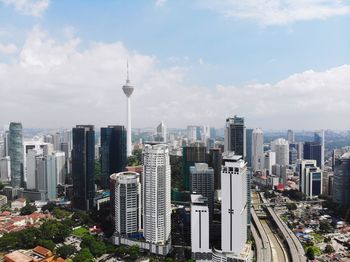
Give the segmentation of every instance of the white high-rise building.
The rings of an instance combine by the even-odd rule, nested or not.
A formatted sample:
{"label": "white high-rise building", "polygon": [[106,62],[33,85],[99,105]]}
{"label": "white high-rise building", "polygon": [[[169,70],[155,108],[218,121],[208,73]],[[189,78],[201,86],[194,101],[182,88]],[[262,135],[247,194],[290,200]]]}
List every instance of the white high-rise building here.
{"label": "white high-rise building", "polygon": [[43,150],[37,149],[29,149],[26,153],[26,185],[27,189],[32,190],[36,189],[36,158],[39,157],[43,157]]}
{"label": "white high-rise building", "polygon": [[58,151],[53,153],[54,157],[55,157],[56,165],[57,184],[61,184],[61,185],[65,184],[66,172],[66,167],[65,169],[66,161],[66,157],[64,152]]}
{"label": "white high-rise building", "polygon": [[263,170],[264,166],[264,144],[263,131],[260,129],[255,129],[252,134],[252,160],[253,158],[252,165],[253,171],[262,170]]}
{"label": "white high-rise building", "polygon": [[295,142],[295,135],[293,131],[294,130],[289,129],[287,132],[287,139],[289,144],[291,144]]}
{"label": "white high-rise building", "polygon": [[247,214],[248,216],[247,207],[247,170],[246,163],[242,158],[242,156],[234,155],[234,152],[228,152],[223,155],[221,177],[221,187],[222,207],[221,211],[222,217],[222,228],[221,232],[222,236],[222,252],[235,254],[235,256],[239,256],[243,249],[247,240]]}
{"label": "white high-rise building", "polygon": [[11,168],[10,157],[8,156],[4,156],[6,157],[0,158],[0,180],[3,182],[9,182],[11,178]]}
{"label": "white high-rise building", "polygon": [[141,191],[140,174],[133,172],[120,172],[120,173],[111,174],[110,178],[113,182],[114,187],[115,221],[115,230],[116,244],[120,244],[118,236],[127,236],[141,231]]}
{"label": "white high-rise building", "polygon": [[161,123],[157,126],[156,131],[156,141],[162,142],[166,143],[167,142],[166,135],[167,135],[166,131],[166,127],[163,121],[161,121]]}
{"label": "white high-rise building", "polygon": [[289,166],[289,146],[288,141],[282,138],[280,138],[275,140],[271,143],[271,150],[276,153],[276,164]]}
{"label": "white high-rise building", "polygon": [[200,139],[199,137],[200,135],[200,127],[198,126],[187,126],[187,137],[189,142],[194,142]]}
{"label": "white high-rise building", "polygon": [[[168,146],[164,144],[160,144],[152,145],[146,144],[143,151],[143,211],[143,219],[144,237],[146,241],[155,244],[164,245],[169,242],[171,235],[171,171]],[[151,252],[155,253],[152,249]]]}
{"label": "white high-rise building", "polygon": [[268,170],[270,175],[272,174],[272,166],[276,164],[276,153],[271,151],[269,151],[265,153],[265,169]]}
{"label": "white high-rise building", "polygon": [[193,260],[202,262],[205,261],[212,261],[212,255],[211,250],[209,244],[209,210],[207,200],[207,198],[199,194],[192,194],[191,197],[191,246],[192,258]]}
{"label": "white high-rise building", "polygon": [[131,98],[130,98],[134,90],[134,86],[133,88],[130,84],[128,68],[128,64],[127,66],[127,77],[125,85],[122,86],[123,91],[127,98],[127,141],[127,156],[131,156],[132,155],[132,151],[131,128]]}
{"label": "white high-rise building", "polygon": [[207,138],[208,140],[211,136],[210,131],[210,126],[202,126],[201,131],[201,140],[206,143],[207,142]]}

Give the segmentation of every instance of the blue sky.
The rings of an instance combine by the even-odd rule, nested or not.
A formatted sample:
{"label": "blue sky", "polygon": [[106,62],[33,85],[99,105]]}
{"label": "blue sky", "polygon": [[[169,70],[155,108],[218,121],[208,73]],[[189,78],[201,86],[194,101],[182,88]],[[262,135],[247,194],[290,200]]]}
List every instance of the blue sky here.
{"label": "blue sky", "polygon": [[[74,47],[74,51],[83,54],[92,48],[95,43],[111,44],[121,42],[129,54],[140,54],[153,59],[152,68],[156,72],[180,70],[181,85],[191,87],[205,87],[207,93],[215,91],[218,86],[231,86],[242,88],[252,85],[274,85],[292,75],[310,70],[321,72],[349,64],[350,56],[350,5],[348,1],[315,0],[303,1],[299,0],[249,1],[245,5],[235,0],[222,0],[216,4],[212,1],[169,0],[165,1],[145,1],[47,0],[0,0],[0,44],[7,45],[12,44],[16,45],[16,51],[0,53],[0,61],[7,65],[20,62],[30,35],[35,27],[39,28],[57,45],[63,45],[73,39],[79,39],[79,43]],[[220,125],[213,120],[216,116],[204,120],[213,125]],[[174,125],[184,125],[192,123],[174,121]],[[34,6],[42,1],[44,7]],[[245,110],[237,113],[245,116]],[[269,2],[274,2],[274,6],[269,6]],[[156,120],[152,120],[149,124],[153,125]],[[267,4],[261,8],[262,2]],[[131,62],[131,77],[133,66]],[[142,122],[141,126],[148,125]]]}

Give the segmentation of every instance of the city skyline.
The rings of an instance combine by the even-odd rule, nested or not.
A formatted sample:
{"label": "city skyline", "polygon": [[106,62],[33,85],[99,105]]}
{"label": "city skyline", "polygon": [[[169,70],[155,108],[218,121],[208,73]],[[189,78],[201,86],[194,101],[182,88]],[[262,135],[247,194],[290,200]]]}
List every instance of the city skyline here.
{"label": "city skyline", "polygon": [[[350,20],[350,6],[343,1],[313,1],[307,4],[302,2],[278,1],[260,8],[255,0],[247,4],[226,0],[217,5],[207,1],[189,3],[168,1],[151,1],[140,4],[114,2],[101,4],[93,3],[80,12],[83,2],[37,0],[27,1],[1,0],[0,5],[0,81],[5,84],[0,88],[0,95],[7,98],[0,106],[0,112],[7,112],[0,120],[0,127],[12,121],[21,121],[25,127],[71,127],[78,123],[91,123],[97,126],[112,124],[125,125],[125,97],[119,87],[125,82],[125,62],[129,60],[130,76],[138,90],[133,96],[133,122],[135,127],[155,126],[162,120],[170,127],[184,127],[193,123],[221,127],[222,120],[235,114],[245,116],[248,127],[259,127],[263,129],[325,129],[330,126],[335,129],[350,129],[350,123],[346,120],[349,109],[350,59],[349,45],[350,41],[346,26]],[[90,16],[94,18],[95,23],[91,23]]]}

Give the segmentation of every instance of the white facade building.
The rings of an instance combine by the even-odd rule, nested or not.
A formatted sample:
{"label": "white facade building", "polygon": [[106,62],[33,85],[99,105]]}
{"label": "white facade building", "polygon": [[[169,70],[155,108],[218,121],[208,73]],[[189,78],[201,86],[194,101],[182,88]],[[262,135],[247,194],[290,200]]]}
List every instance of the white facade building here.
{"label": "white facade building", "polygon": [[222,252],[227,253],[232,253],[236,256],[239,256],[243,249],[247,240],[247,169],[246,164],[241,156],[234,155],[233,151],[223,154],[223,162],[221,174],[221,181],[222,207],[221,211],[222,219]]}
{"label": "white facade building", "polygon": [[200,135],[200,127],[196,126],[187,126],[187,136],[189,143],[194,142],[200,139],[199,137]]}
{"label": "white facade building", "polygon": [[0,178],[2,182],[6,182],[10,181],[11,177],[11,168],[10,157],[8,156],[6,156],[0,159]]}
{"label": "white facade building", "polygon": [[276,164],[276,153],[271,151],[269,151],[265,153],[265,169],[268,170],[268,171],[271,176],[272,172],[272,166]]}
{"label": "white facade building", "polygon": [[289,166],[289,145],[288,141],[282,138],[280,138],[275,140],[271,143],[271,150],[276,153],[276,164]]}
{"label": "white facade building", "polygon": [[26,183],[27,189],[32,190],[36,189],[36,157],[41,157],[43,156],[43,152],[42,150],[34,149],[29,149],[26,154]]}
{"label": "white facade building", "polygon": [[300,160],[299,162],[298,160],[299,179],[299,183],[300,191],[310,198],[312,198],[321,194],[322,194],[323,179],[323,174],[321,169],[317,167],[317,161],[315,160]]}
{"label": "white facade building", "polygon": [[65,169],[66,161],[66,157],[64,152],[58,151],[56,152],[54,152],[53,155],[55,157],[56,165],[57,184],[61,184],[61,185],[65,184],[66,172],[66,167]]}
{"label": "white facade building", "polygon": [[[151,145],[147,144],[144,148],[143,153],[143,213],[143,219],[144,237],[147,242],[164,245],[170,241],[171,225],[171,171],[168,146],[164,144]],[[155,253],[152,249],[151,253]]]}
{"label": "white facade building", "polygon": [[263,170],[264,166],[264,144],[263,131],[260,129],[255,129],[252,134],[252,165],[253,171],[262,170]]}
{"label": "white facade building", "polygon": [[207,202],[207,198],[201,195],[197,194],[192,194],[191,197],[191,244],[192,258],[196,261],[211,261],[212,255],[211,250],[209,244],[209,210]]}
{"label": "white facade building", "polygon": [[156,131],[156,141],[164,142],[165,143],[167,142],[167,138],[166,135],[167,137],[166,127],[163,121],[161,121],[161,123],[157,126]]}
{"label": "white facade building", "polygon": [[113,174],[109,177],[115,182],[111,183],[114,185],[115,209],[115,235],[117,236],[122,235],[127,236],[141,231],[141,191],[140,174],[133,172],[122,172],[120,173]]}
{"label": "white facade building", "polygon": [[289,129],[287,132],[287,139],[289,144],[291,144],[295,142],[295,135],[293,130]]}

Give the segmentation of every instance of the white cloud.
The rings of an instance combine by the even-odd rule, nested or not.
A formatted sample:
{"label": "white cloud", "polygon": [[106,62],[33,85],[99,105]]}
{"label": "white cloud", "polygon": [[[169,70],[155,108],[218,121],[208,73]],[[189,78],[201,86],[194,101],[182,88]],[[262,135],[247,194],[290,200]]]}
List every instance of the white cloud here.
{"label": "white cloud", "polygon": [[70,127],[76,124],[91,123],[100,126],[111,124],[125,124],[126,99],[121,89],[126,77],[126,60],[129,59],[131,82],[135,89],[132,99],[132,119],[134,127],[147,127],[154,126],[163,119],[169,127],[183,127],[189,124],[207,124],[218,127],[223,127],[225,118],[235,114],[245,116],[248,126],[276,129],[288,128],[305,129],[331,128],[342,129],[350,129],[350,122],[348,116],[350,109],[350,65],[344,65],[321,72],[307,71],[293,75],[275,84],[267,83],[262,84],[256,83],[240,86],[225,86],[219,85],[214,87],[196,86],[188,86],[184,79],[189,77],[187,68],[175,66],[163,69],[157,58],[130,50],[120,42],[110,43],[92,43],[82,51],[78,39],[74,34],[64,42],[58,41],[36,26],[28,35],[25,43],[19,53],[18,61],[7,64],[0,64],[0,97],[6,97],[0,105],[1,118],[0,126],[12,121],[22,121],[25,127]]}
{"label": "white cloud", "polygon": [[0,43],[0,54],[12,54],[16,52],[17,50],[17,49],[16,45],[11,43],[12,44],[4,44]]}
{"label": "white cloud", "polygon": [[34,16],[39,18],[48,7],[50,3],[50,0],[1,0],[4,4],[10,6],[14,6],[15,10],[21,14],[26,15]]}
{"label": "white cloud", "polygon": [[207,0],[199,2],[202,7],[214,10],[224,15],[224,16],[239,19],[252,20],[264,26],[275,25],[287,25],[295,22],[319,19],[325,19],[334,16],[350,14],[350,5],[348,1],[344,0],[243,0],[231,0],[213,1]]}
{"label": "white cloud", "polygon": [[155,5],[157,6],[155,7],[160,7],[164,5],[165,4],[167,0],[156,0]]}

